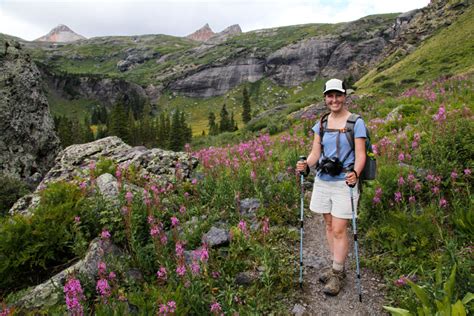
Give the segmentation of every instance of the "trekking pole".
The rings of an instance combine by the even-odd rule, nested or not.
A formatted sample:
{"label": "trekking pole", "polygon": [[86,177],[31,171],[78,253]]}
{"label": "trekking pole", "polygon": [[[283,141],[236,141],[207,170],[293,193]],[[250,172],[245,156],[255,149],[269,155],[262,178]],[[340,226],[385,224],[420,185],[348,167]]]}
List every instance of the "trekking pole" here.
{"label": "trekking pole", "polygon": [[[302,289],[303,279],[303,238],[304,230],[303,232],[304,208],[304,171],[300,171],[300,185],[301,189],[300,204],[300,268],[299,283],[300,289]],[[300,155],[299,160],[300,161],[305,161],[307,157],[301,156]]]}
{"label": "trekking pole", "polygon": [[352,185],[349,185],[350,189],[350,193],[352,210],[352,222],[354,238],[354,247],[356,259],[356,269],[357,279],[358,283],[357,284],[359,297],[359,301],[362,302],[361,283],[361,279],[359,263],[358,247],[357,230],[355,213],[353,195],[353,189],[355,185],[356,184]]}

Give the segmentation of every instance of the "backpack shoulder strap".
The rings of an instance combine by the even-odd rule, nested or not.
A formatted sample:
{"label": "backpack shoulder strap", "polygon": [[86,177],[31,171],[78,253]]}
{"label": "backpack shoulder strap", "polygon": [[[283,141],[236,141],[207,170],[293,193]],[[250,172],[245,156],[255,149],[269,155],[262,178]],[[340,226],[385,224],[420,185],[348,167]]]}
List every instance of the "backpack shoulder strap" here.
{"label": "backpack shoulder strap", "polygon": [[346,131],[346,136],[350,145],[353,151],[355,149],[354,134],[354,129],[356,121],[362,117],[358,114],[356,114],[352,113],[349,117],[346,122],[346,127],[345,125]]}
{"label": "backpack shoulder strap", "polygon": [[322,140],[324,133],[324,131],[326,128],[328,120],[328,115],[329,117],[330,113],[329,111],[321,116],[320,122],[319,133],[321,140]]}

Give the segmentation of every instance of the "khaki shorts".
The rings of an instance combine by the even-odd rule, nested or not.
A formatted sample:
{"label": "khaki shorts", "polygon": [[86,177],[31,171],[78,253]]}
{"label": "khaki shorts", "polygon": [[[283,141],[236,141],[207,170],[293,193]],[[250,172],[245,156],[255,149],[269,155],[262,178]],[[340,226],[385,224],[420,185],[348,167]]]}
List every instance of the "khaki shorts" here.
{"label": "khaki shorts", "polygon": [[[309,209],[315,213],[330,214],[337,218],[348,219],[352,219],[352,211],[350,189],[348,185],[343,181],[324,181],[315,176],[315,179]],[[359,197],[358,186],[356,185],[353,189],[354,207],[355,215],[357,218],[357,206]]]}

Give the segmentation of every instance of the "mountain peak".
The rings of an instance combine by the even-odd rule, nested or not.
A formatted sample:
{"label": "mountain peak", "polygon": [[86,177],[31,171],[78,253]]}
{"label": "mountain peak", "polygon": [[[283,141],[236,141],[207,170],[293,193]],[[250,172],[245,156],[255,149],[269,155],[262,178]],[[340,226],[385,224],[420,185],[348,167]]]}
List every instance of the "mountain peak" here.
{"label": "mountain peak", "polygon": [[50,42],[71,42],[83,39],[87,39],[83,36],[78,34],[73,31],[67,26],[63,24],[60,24],[54,28],[47,34],[35,40],[35,41]]}
{"label": "mountain peak", "polygon": [[206,41],[214,35],[216,35],[215,34],[210,27],[208,23],[205,24],[205,25],[198,30],[191,34],[185,37],[198,41]]}

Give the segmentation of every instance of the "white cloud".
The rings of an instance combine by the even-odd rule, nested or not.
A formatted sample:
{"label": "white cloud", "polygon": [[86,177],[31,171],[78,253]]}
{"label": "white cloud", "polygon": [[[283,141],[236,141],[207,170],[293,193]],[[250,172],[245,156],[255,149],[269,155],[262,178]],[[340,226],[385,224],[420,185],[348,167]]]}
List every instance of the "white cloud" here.
{"label": "white cloud", "polygon": [[239,24],[244,31],[280,26],[310,23],[334,23],[354,20],[366,15],[379,13],[404,12],[427,5],[430,0],[406,0],[388,1],[366,0],[237,0],[183,0],[163,1],[141,0],[137,1],[127,0],[35,0],[0,0],[0,32],[21,37],[28,40],[32,40],[46,33],[58,24],[65,24],[78,33],[87,37],[113,35],[163,34],[182,36],[192,33],[207,22],[216,33],[233,24]]}

